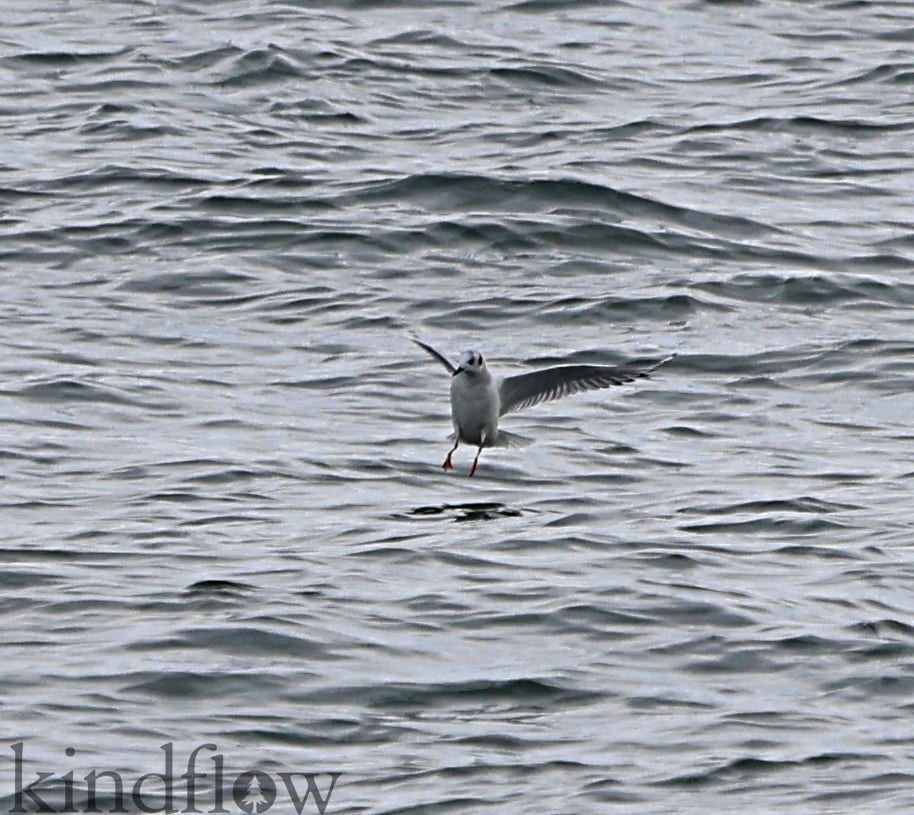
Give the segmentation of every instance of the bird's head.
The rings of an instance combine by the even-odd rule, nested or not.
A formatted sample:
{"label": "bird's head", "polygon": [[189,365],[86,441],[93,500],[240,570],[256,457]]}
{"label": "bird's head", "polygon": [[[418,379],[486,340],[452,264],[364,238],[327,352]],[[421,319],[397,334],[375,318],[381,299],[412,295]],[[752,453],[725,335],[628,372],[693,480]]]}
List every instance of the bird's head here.
{"label": "bird's head", "polygon": [[457,367],[454,371],[453,376],[466,372],[471,375],[476,375],[486,369],[486,364],[482,354],[479,351],[469,350],[462,353],[459,359]]}

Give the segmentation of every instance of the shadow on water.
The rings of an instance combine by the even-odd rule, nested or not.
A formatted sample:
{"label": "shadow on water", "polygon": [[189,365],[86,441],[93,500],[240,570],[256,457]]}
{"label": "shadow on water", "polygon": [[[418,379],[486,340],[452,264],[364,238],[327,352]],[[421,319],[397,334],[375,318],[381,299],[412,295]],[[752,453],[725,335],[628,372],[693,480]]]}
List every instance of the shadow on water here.
{"label": "shadow on water", "polygon": [[403,517],[414,519],[437,517],[451,519],[459,522],[468,521],[493,520],[504,517],[518,517],[522,515],[521,511],[497,502],[471,502],[458,504],[445,504],[433,506],[423,506],[408,511]]}

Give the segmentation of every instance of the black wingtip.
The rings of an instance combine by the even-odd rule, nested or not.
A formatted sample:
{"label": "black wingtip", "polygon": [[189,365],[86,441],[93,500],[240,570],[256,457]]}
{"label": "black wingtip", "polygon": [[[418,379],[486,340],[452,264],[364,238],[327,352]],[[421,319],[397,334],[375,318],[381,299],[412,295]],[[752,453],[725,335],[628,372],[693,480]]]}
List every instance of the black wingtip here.
{"label": "black wingtip", "polygon": [[448,371],[448,372],[453,374],[456,368],[445,356],[429,345],[414,337],[411,337],[412,341],[420,347],[433,358],[442,364]]}

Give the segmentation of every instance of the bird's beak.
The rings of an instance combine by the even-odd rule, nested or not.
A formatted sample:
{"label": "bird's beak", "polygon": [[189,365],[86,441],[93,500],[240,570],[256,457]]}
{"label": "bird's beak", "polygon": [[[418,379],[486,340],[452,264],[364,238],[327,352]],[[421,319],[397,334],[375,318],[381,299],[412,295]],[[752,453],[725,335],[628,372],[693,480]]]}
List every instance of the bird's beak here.
{"label": "bird's beak", "polygon": [[463,367],[458,367],[453,371],[452,376],[455,377],[461,373],[465,370]]}

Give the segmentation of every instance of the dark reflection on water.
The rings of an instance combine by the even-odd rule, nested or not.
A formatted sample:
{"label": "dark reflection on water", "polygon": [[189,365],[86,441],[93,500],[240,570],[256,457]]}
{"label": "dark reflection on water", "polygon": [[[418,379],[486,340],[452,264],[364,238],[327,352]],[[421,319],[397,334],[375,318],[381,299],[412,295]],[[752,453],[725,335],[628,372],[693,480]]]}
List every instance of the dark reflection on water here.
{"label": "dark reflection on water", "polygon": [[409,511],[407,515],[414,518],[443,516],[456,521],[492,520],[505,517],[518,517],[523,514],[521,510],[509,507],[497,502],[471,502],[456,505],[446,504],[435,506],[428,506],[418,507]]}

